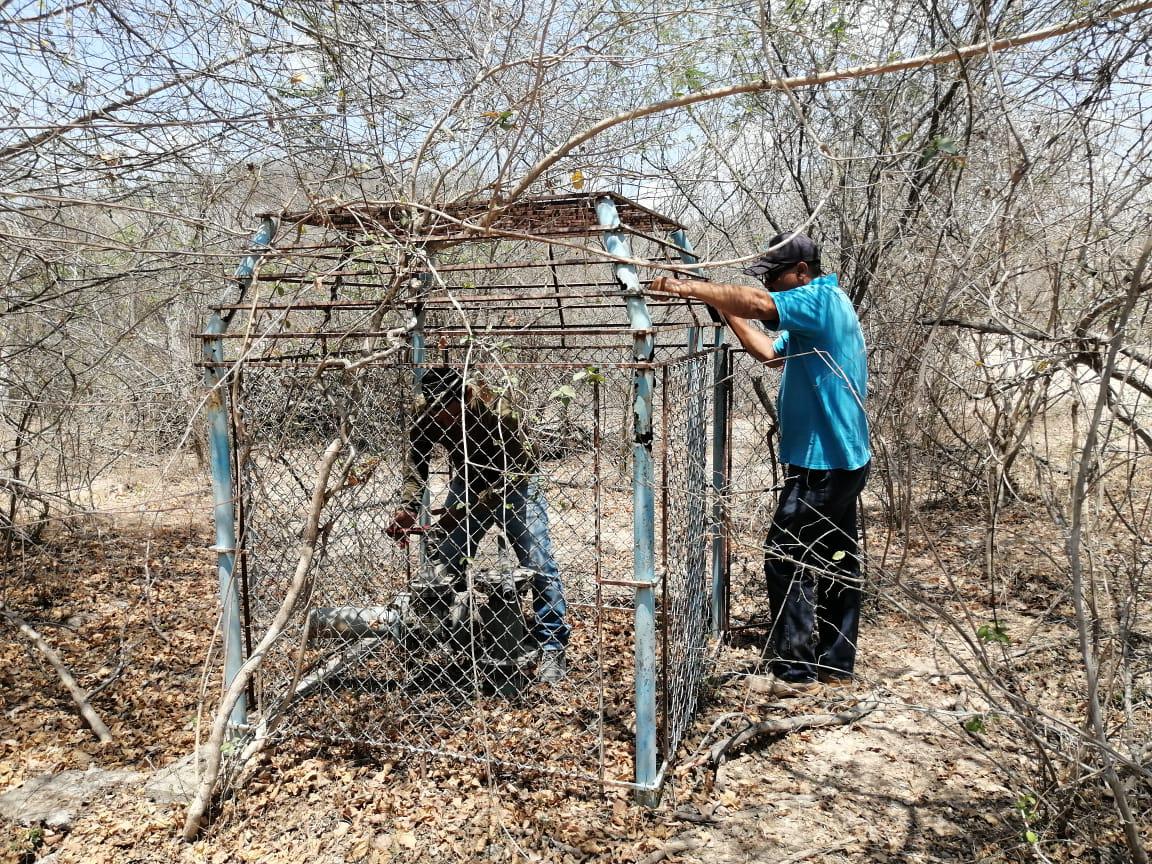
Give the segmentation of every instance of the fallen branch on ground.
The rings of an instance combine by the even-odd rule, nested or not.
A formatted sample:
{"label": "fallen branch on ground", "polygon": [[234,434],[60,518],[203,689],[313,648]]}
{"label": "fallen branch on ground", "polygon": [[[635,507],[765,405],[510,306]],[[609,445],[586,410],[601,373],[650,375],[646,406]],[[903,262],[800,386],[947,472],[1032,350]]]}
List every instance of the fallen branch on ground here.
{"label": "fallen branch on ground", "polygon": [[656,864],[675,854],[696,849],[704,845],[705,841],[697,838],[681,838],[672,841],[664,847],[655,851],[640,861],[639,864]]}
{"label": "fallen branch on ground", "polygon": [[780,735],[804,729],[851,724],[875,710],[879,703],[877,699],[862,702],[842,712],[835,714],[810,714],[753,723],[725,740],[719,742],[712,747],[709,754],[709,765],[716,771],[729,752],[759,737],[769,735]]}
{"label": "fallen branch on ground", "polygon": [[40,633],[15,614],[6,609],[0,609],[0,614],[28,638],[53,667],[78,708],[80,713],[101,742],[108,743],[114,740],[111,732],[90,704],[88,695],[78,684],[57,653],[43,638]]}
{"label": "fallen branch on ground", "polygon": [[720,805],[720,801],[715,801],[706,806],[698,812],[694,812],[683,808],[675,810],[670,814],[669,818],[677,820],[700,824],[715,824],[724,820],[716,816],[715,812]]}
{"label": "fallen branch on ground", "polygon": [[777,864],[799,864],[799,862],[821,855],[821,860],[826,856],[831,853],[844,850],[852,846],[854,843],[845,841],[830,846],[807,849],[780,860]]}

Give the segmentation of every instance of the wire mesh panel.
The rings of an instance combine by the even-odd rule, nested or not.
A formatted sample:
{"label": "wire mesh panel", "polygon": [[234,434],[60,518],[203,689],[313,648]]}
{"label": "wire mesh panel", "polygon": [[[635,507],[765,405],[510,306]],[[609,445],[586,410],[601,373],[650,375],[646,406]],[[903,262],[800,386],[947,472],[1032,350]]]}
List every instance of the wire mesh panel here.
{"label": "wire mesh panel", "polygon": [[764,544],[783,479],[776,449],[776,401],[779,377],[745,352],[733,352],[730,377],[731,401],[728,457],[734,467],[726,497],[729,543],[730,605],[733,627],[751,624],[764,638],[770,625],[764,577]]}
{"label": "wire mesh panel", "polygon": [[[287,367],[246,369],[239,382],[237,431],[245,502],[243,540],[251,622],[256,627],[272,618],[298,565],[301,516],[313,497],[313,476],[322,451],[342,424],[353,445],[330,486],[317,552],[311,564],[309,608],[264,664],[262,702],[295,701],[281,732],[478,759],[627,783],[631,769],[632,621],[632,488],[620,447],[631,369],[625,365],[589,367],[576,363],[519,370],[517,387],[543,401],[528,435],[541,446],[532,481],[546,510],[547,530],[568,610],[567,676],[555,686],[535,684],[540,646],[532,641],[533,573],[520,566],[499,512],[490,531],[480,538],[459,581],[436,569],[433,531],[401,547],[387,532],[394,513],[401,506],[404,456],[415,420],[410,388],[397,386],[397,378],[414,378],[411,368],[374,368],[354,378]],[[702,355],[663,369],[658,420],[661,588],[661,705],[664,753],[673,754],[691,717],[703,671],[709,600],[707,431],[711,405],[709,357]],[[449,465],[441,458],[429,470],[427,510],[442,519],[452,496]],[[515,481],[499,491],[499,509],[512,511]],[[469,454],[475,468],[483,471],[490,454]],[[473,382],[492,370],[475,368]]]}
{"label": "wire mesh panel", "polygon": [[661,551],[663,575],[661,649],[665,754],[674,754],[694,714],[699,689],[706,672],[705,654],[711,614],[711,582],[710,557],[712,538],[710,521],[711,481],[709,442],[713,408],[712,351],[664,367],[661,382]]}
{"label": "wire mesh panel", "polygon": [[[255,640],[279,614],[290,584],[304,584],[303,595],[262,667],[256,701],[263,715],[279,717],[276,734],[339,740],[558,773],[610,783],[632,784],[636,709],[636,478],[633,464],[638,370],[654,369],[651,495],[655,503],[658,639],[655,643],[661,760],[670,762],[691,719],[703,673],[710,603],[712,352],[700,350],[701,310],[681,301],[651,305],[648,332],[662,351],[660,363],[637,364],[621,292],[608,265],[587,251],[558,256],[552,247],[517,238],[462,235],[437,246],[434,260],[418,244],[402,254],[375,236],[350,235],[333,220],[301,219],[296,241],[254,278],[257,300],[220,309],[245,319],[221,339],[230,370],[246,626]],[[588,199],[517,216],[564,237],[599,233]],[[645,231],[630,225],[638,257],[665,261],[672,248],[653,234],[676,227],[638,209]],[[327,480],[317,483],[326,452],[337,456]],[[303,542],[309,513],[316,517],[315,545]],[[400,231],[404,221],[392,213],[390,230]]]}

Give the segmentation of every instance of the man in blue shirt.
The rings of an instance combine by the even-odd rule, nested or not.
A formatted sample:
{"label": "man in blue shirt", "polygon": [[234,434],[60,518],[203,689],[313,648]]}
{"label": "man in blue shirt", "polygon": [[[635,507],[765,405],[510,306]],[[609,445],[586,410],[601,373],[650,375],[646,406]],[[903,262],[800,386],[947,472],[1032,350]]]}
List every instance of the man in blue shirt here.
{"label": "man in blue shirt", "polygon": [[[771,367],[784,367],[779,389],[780,455],[787,467],[786,479],[766,542],[766,574],[773,621],[770,645],[774,653],[769,691],[778,696],[800,696],[852,682],[860,613],[861,584],[857,532],[857,503],[870,469],[869,428],[864,406],[867,383],[866,351],[860,325],[850,300],[839,287],[836,274],[823,274],[818,246],[804,234],[786,233],[773,237],[766,252],[743,272],[759,278],[767,291],[750,286],[656,277],[650,290],[701,301],[719,310],[748,353]],[[754,323],[758,320],[779,331],[775,340]]]}

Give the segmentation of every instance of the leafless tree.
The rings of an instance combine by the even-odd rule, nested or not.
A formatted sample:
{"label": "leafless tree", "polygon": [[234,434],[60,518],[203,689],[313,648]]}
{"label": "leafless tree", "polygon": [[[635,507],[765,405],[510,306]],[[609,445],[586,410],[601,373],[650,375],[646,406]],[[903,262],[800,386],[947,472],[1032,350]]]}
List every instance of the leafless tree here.
{"label": "leafless tree", "polygon": [[[998,606],[989,620],[950,614],[993,708],[1025,728],[1034,748],[1035,787],[1066,826],[1093,807],[1086,790],[1099,770],[1135,860],[1146,860],[1136,826],[1148,803],[1149,752],[1142,742],[1149,673],[1138,661],[1146,630],[1150,364],[1148,270],[1148,4],[986,3],[948,8],[932,2],[877,2],[853,11],[832,4],[747,2],[683,8],[652,0],[523,3],[505,0],[155,4],[142,0],[80,2],[1,1],[0,256],[7,282],[0,311],[0,533],[7,556],[33,542],[51,519],[92,508],[91,484],[130,454],[183,442],[200,400],[191,339],[261,212],[371,199],[432,204],[472,195],[500,201],[555,189],[609,189],[641,198],[696,225],[697,252],[719,276],[776,230],[803,225],[818,238],[861,312],[870,344],[878,495],[885,524],[899,543],[910,543],[926,506],[978,501],[985,533],[984,578],[999,603],[1009,594],[1000,520],[1023,500],[1044,508],[1065,538],[1062,548],[1037,547],[1067,578],[1049,602],[1070,602],[1084,676],[1081,702],[1058,715],[1027,700]],[[881,560],[879,588],[917,605],[900,567]]]}

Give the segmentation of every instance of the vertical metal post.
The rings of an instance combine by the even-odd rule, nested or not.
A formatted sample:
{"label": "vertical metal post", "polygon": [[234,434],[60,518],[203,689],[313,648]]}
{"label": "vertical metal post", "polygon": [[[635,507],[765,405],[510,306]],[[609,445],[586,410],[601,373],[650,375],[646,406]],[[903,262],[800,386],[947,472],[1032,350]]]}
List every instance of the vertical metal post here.
{"label": "vertical metal post", "polygon": [[[415,304],[413,328],[410,335],[410,361],[413,365],[413,382],[414,390],[417,395],[422,394],[422,381],[425,371],[419,364],[425,363],[427,359],[426,332],[426,311],[424,299],[427,295],[432,276],[428,273],[423,273],[418,276],[420,283],[420,300]],[[428,484],[425,484],[421,498],[419,524],[425,526],[430,524],[430,502]],[[422,569],[426,563],[425,559],[426,549],[424,543],[418,543],[419,564]],[[405,561],[411,560],[405,555]]]}
{"label": "vertical metal post", "polygon": [[714,361],[712,461],[713,508],[712,517],[713,532],[712,555],[712,630],[714,635],[721,635],[728,630],[729,575],[728,566],[728,541],[726,504],[729,476],[728,446],[729,442],[729,414],[731,379],[731,356],[727,345],[719,344],[723,336],[718,332],[716,341],[718,349]]}
{"label": "vertical metal post", "polygon": [[[239,587],[234,577],[236,553],[236,514],[226,386],[224,380],[227,373],[222,336],[226,329],[226,320],[214,312],[205,331],[211,336],[202,343],[205,361],[204,383],[209,389],[206,413],[209,438],[209,458],[214,500],[215,545],[224,648],[224,671],[223,686],[226,690],[235,679],[243,662],[243,650]],[[257,264],[274,236],[277,222],[266,216],[252,240],[252,251],[242,259],[235,272],[241,298],[250,285]],[[233,727],[243,726],[247,720],[247,694],[241,694],[229,717]]]}
{"label": "vertical metal post", "polygon": [[701,350],[704,343],[702,329],[699,325],[692,325],[686,328],[686,347],[689,354],[695,353]]}
{"label": "vertical metal post", "polygon": [[[729,415],[728,417],[731,357],[724,342],[724,329],[717,316],[713,315],[715,323],[714,344],[717,349],[714,360],[712,450],[712,483],[713,487],[711,571],[712,575],[712,631],[714,635],[721,635],[728,627],[728,580],[727,553],[728,543],[725,498],[728,484],[727,457]],[[671,234],[672,241],[679,247],[681,261],[692,266],[698,262],[683,231],[677,230]],[[703,277],[698,270],[694,274]]]}
{"label": "vertical metal post", "polygon": [[[656,697],[656,672],[654,483],[652,403],[654,376],[652,367],[653,337],[650,315],[641,292],[637,268],[631,264],[618,263],[613,266],[616,279],[623,286],[633,341],[634,360],[638,362],[633,375],[633,416],[634,430],[633,463],[634,580],[637,585],[634,605],[636,730],[635,737],[635,781],[639,803],[654,807],[659,801],[657,752]],[[604,231],[604,246],[609,253],[622,258],[632,258],[630,246],[612,199],[605,197],[597,202],[597,218]]]}
{"label": "vertical metal post", "polygon": [[411,362],[414,367],[414,386],[417,393],[421,393],[421,387],[424,370],[417,365],[425,363],[427,354],[426,347],[425,320],[426,316],[424,303],[420,302],[416,305],[414,313],[414,325],[410,338],[410,352]]}

